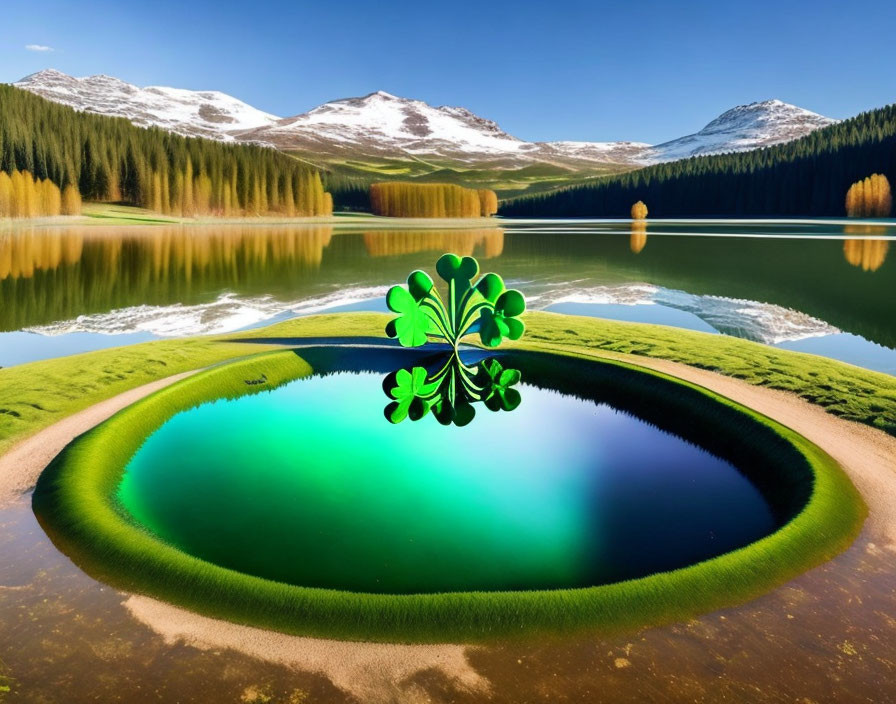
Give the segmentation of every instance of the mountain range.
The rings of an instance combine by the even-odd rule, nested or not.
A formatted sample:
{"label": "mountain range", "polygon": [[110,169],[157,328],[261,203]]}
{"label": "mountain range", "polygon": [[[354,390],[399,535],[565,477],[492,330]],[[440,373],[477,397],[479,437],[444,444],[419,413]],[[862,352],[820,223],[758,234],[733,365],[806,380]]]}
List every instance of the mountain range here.
{"label": "mountain range", "polygon": [[591,175],[695,156],[753,149],[796,139],[838,121],[775,99],[753,103],[728,110],[695,133],[656,146],[640,142],[525,141],[503,131],[498,124],[461,107],[439,106],[378,91],[364,96],[331,101],[302,114],[280,118],[218,91],[195,91],[159,86],[139,87],[110,76],[100,75],[78,78],[50,69],[29,75],[14,84],[18,87],[79,110],[124,117],[141,126],[155,126],[185,135],[264,144],[294,154],[310,162],[342,173],[413,176],[467,172],[474,170],[524,172],[533,177],[548,179],[582,173]]}

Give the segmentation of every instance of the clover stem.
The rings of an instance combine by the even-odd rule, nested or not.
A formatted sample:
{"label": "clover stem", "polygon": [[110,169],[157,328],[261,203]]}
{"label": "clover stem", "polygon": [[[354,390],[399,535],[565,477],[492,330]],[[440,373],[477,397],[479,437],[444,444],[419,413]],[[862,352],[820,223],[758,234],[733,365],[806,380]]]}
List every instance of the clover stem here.
{"label": "clover stem", "polygon": [[473,376],[474,372],[470,369],[462,365],[460,368],[462,382],[466,390],[474,400],[479,400],[483,389],[476,384]]}
{"label": "clover stem", "polygon": [[429,303],[429,307],[441,315],[441,319],[446,325],[449,321],[449,315],[439,294],[437,289],[433,287],[427,294],[424,302]]}
{"label": "clover stem", "polygon": [[475,321],[473,318],[473,314],[483,308],[489,307],[493,307],[489,301],[483,301],[472,306],[465,314],[459,332],[458,337],[462,337],[466,333],[468,329]]}
{"label": "clover stem", "polygon": [[456,370],[453,364],[450,371],[449,388],[449,397],[451,400],[452,405],[454,405],[456,398]]}
{"label": "clover stem", "polygon": [[450,355],[440,370],[433,375],[430,379],[431,382],[435,382],[438,381],[445,376],[446,372],[450,369],[453,359]]}
{"label": "clover stem", "polygon": [[456,284],[455,279],[452,278],[449,282],[449,308],[450,316],[449,321],[450,325],[450,329],[455,336],[453,341],[455,342],[455,351],[456,349],[456,320],[457,316],[456,303]]}
{"label": "clover stem", "polygon": [[457,307],[459,313],[465,310],[469,302],[478,292],[476,288],[471,286],[471,287],[467,289]]}
{"label": "clover stem", "polygon": [[425,299],[421,305],[425,306],[435,314],[429,316],[439,329],[443,338],[450,342],[452,338],[445,326],[442,317],[442,312],[434,305],[430,301],[430,299]]}

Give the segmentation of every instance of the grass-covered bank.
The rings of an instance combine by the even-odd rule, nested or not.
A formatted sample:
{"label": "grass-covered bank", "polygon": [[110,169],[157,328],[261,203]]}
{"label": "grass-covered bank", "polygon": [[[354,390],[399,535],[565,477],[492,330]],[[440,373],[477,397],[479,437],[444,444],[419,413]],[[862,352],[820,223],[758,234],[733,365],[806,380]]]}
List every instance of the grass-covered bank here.
{"label": "grass-covered bank", "polygon": [[[749,383],[787,391],[825,408],[828,412],[896,434],[896,378],[818,356],[782,350],[739,339],[666,327],[546,313],[528,313],[524,346],[560,345],[595,354],[631,354],[676,361],[741,379]],[[300,318],[239,334],[166,340],[87,353],[0,369],[0,455],[20,440],[88,406],[154,380],[247,355],[265,348],[230,342],[242,339],[268,339],[274,345],[302,337],[382,337],[387,315],[371,313],[349,313]]]}
{"label": "grass-covered bank", "polygon": [[[779,424],[701,387],[618,361],[583,358],[565,351],[557,354],[511,353],[535,383],[548,383],[590,398],[611,389],[616,398],[649,409],[658,419],[670,419],[687,432],[700,425],[721,451],[740,457],[765,491],[778,494],[777,509],[790,521],[769,536],[740,549],[695,565],[634,580],[592,588],[514,592],[454,593],[394,596],[302,588],[246,575],[194,558],[156,539],[122,513],[113,495],[127,461],[153,429],[178,411],[209,399],[263,390],[312,371],[299,352],[264,354],[203,372],[138,402],[70,445],[41,477],[34,499],[36,512],[53,539],[90,572],[120,588],[148,594],[215,617],[292,633],[336,638],[411,642],[476,641],[534,633],[588,629],[615,630],[673,621],[747,600],[834,556],[852,541],[864,518],[864,505],[851,483],[833,460],[813,444]],[[331,371],[318,355],[307,355],[324,373]],[[265,376],[266,384],[250,383]]]}
{"label": "grass-covered bank", "polygon": [[528,332],[524,338],[525,346],[542,344],[567,346],[592,353],[607,352],[669,360],[712,371],[756,385],[789,392],[823,408],[831,414],[881,429],[891,435],[896,435],[896,377],[820,356],[778,349],[770,346],[724,335],[714,335],[664,326],[542,313],[527,317]]}

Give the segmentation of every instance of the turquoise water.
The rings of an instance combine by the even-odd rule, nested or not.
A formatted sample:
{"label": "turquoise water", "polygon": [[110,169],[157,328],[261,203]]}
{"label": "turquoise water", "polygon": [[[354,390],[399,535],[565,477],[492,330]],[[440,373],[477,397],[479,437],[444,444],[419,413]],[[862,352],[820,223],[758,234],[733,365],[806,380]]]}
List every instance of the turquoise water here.
{"label": "turquoise water", "polygon": [[296,381],[271,392],[211,403],[176,415],[153,434],[128,464],[117,494],[127,512],[156,535],[188,553],[236,570],[299,585],[371,592],[400,593],[576,587],[606,583],[691,563],[751,542],[776,528],[770,509],[758,490],[729,463],[634,417],[610,407],[525,385],[522,405],[514,412],[493,413],[480,407],[472,424],[461,428],[440,426],[432,417],[392,426],[381,414],[385,404],[380,375],[340,373]]}

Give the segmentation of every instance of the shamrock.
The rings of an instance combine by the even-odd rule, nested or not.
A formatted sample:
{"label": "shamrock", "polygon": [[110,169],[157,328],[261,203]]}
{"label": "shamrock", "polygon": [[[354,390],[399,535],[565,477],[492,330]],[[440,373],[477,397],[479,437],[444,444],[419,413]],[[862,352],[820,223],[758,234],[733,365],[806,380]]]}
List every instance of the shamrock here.
{"label": "shamrock", "polygon": [[511,411],[518,407],[521,401],[521,396],[518,390],[511,387],[518,383],[522,377],[517,369],[504,369],[496,359],[489,359],[480,364],[480,375],[484,392],[483,399],[486,406],[493,411],[505,410]]}
{"label": "shamrock", "polygon": [[511,411],[520,405],[521,397],[515,386],[522,378],[518,370],[506,369],[495,359],[487,359],[476,370],[462,363],[458,344],[465,335],[478,333],[484,346],[497,347],[505,339],[518,340],[526,329],[519,317],[525,310],[525,301],[520,291],[506,288],[501,276],[488,272],[473,284],[479,273],[479,266],[475,258],[447,253],[438,259],[435,270],[448,285],[448,298],[443,300],[428,274],[418,270],[411,273],[407,280],[407,287],[394,286],[387,293],[387,306],[399,316],[388,323],[386,333],[405,347],[416,347],[426,344],[429,335],[440,337],[452,348],[447,361],[430,375],[423,366],[400,370],[385,377],[384,390],[391,400],[385,410],[386,419],[396,424],[407,418],[416,421],[431,412],[442,425],[465,426],[475,418],[474,403],[481,401],[492,411]]}
{"label": "shamrock", "polygon": [[488,347],[498,347],[504,337],[513,340],[520,339],[525,329],[524,323],[517,318],[525,311],[525,302],[521,293],[513,289],[505,291],[498,296],[493,309],[485,306],[480,313],[479,329],[481,342]]}
{"label": "shamrock", "polygon": [[452,424],[461,427],[470,423],[473,419],[475,415],[475,410],[471,403],[465,398],[460,398],[452,399],[447,388],[443,388],[441,395],[432,405],[433,413],[439,423],[446,426]]}
{"label": "shamrock", "polygon": [[387,394],[396,400],[386,406],[385,411],[386,418],[395,425],[408,417],[413,421],[418,420],[426,415],[430,409],[430,403],[429,399],[439,383],[431,383],[427,381],[427,370],[422,367],[414,367],[411,371],[401,369],[394,373],[387,376],[383,384]]}
{"label": "shamrock", "polygon": [[415,271],[408,276],[408,289],[395,285],[387,292],[387,304],[390,310],[401,315],[387,324],[385,333],[391,338],[398,338],[400,344],[405,347],[417,347],[426,343],[428,333],[436,332],[436,328],[431,318],[431,313],[423,304],[433,287],[433,282],[427,274],[421,271]]}
{"label": "shamrock", "polygon": [[479,268],[478,262],[474,258],[467,256],[461,258],[454,254],[448,253],[441,256],[436,264],[436,270],[440,277],[450,284],[453,282],[460,285],[462,290],[467,290],[470,286],[470,281],[478,274]]}

